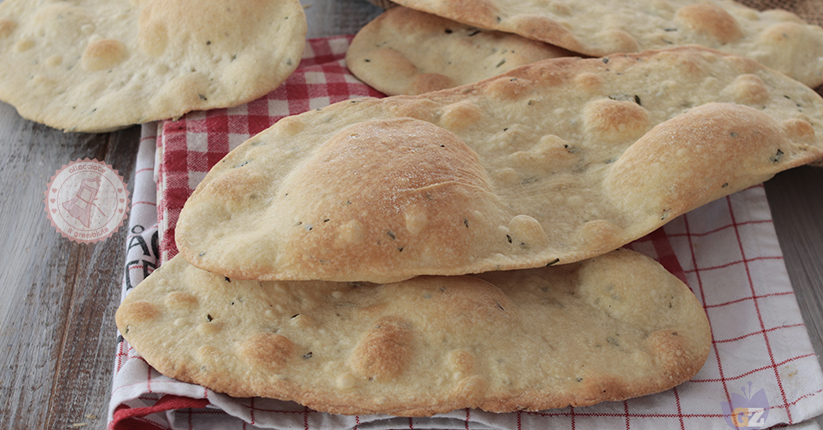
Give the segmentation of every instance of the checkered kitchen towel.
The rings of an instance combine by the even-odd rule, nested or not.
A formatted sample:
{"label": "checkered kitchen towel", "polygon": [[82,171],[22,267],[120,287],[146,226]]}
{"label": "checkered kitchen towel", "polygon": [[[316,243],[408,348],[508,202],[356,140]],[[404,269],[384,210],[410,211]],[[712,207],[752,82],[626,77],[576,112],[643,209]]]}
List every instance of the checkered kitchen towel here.
{"label": "checkered kitchen towel", "polygon": [[[704,306],[713,329],[713,346],[705,366],[692,380],[666,392],[635,399],[586,407],[502,414],[465,409],[429,418],[401,418],[386,416],[343,416],[317,412],[293,403],[260,398],[233,398],[159,375],[121,337],[118,346],[109,419],[110,429],[150,428],[167,429],[386,429],[390,428],[495,429],[557,428],[562,429],[719,429],[734,428],[733,416],[741,429],[801,423],[823,413],[823,373],[811,345],[786,272],[763,186],[756,186],[696,209],[629,246],[654,258],[687,283]],[[159,264],[175,255],[174,226],[183,203],[212,165],[233,148],[286,115],[295,114],[352,97],[381,96],[350,75],[342,62],[350,37],[310,40],[301,67],[282,87],[262,99],[237,108],[190,114],[179,120],[159,123],[156,127],[145,126],[139,156],[128,246],[127,273],[123,286],[124,295]],[[747,407],[748,415],[734,415],[733,410]],[[813,422],[802,427],[818,428]]]}

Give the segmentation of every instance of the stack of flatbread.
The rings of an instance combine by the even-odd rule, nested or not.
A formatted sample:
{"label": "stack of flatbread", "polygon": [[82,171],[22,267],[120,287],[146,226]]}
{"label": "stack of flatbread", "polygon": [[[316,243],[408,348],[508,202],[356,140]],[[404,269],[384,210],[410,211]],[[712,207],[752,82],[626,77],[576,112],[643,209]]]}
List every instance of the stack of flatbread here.
{"label": "stack of flatbread", "polygon": [[[557,51],[490,30],[538,34],[532,21],[489,2],[449,2],[465,10],[453,16],[491,16],[498,26],[478,27],[486,21],[458,25],[437,18],[416,27],[401,8],[409,32],[446,25],[448,37],[482,41],[457,48],[476,64],[459,66],[444,50],[433,50],[445,60],[412,59],[387,41],[376,55],[351,53],[365,63],[402,64],[400,88],[434,88],[414,83],[446,82],[445,89],[420,94],[351,100],[284,119],[233,150],[211,170],[186,203],[175,231],[179,253],[128,294],[115,316],[121,333],[154,368],[167,375],[234,396],[262,396],[299,402],[317,410],[337,413],[424,416],[468,407],[500,412],[588,405],[663,391],[691,378],[705,362],[712,339],[703,309],[688,287],[648,257],[620,248],[693,208],[770,178],[777,172],[823,158],[823,99],[806,85],[745,56],[694,45],[586,58],[566,55],[543,59],[468,84],[458,81],[463,72],[419,71],[421,64],[454,61],[454,70],[494,70],[503,59],[473,55],[500,41],[510,53]],[[641,47],[640,41],[661,39],[656,34],[634,35],[605,23],[594,43],[566,32],[560,39],[598,46]],[[577,3],[551,12],[576,17],[615,7],[606,2]],[[677,30],[661,29],[662,34],[685,32],[694,22],[682,11]],[[740,37],[731,35],[723,47],[750,36],[750,28],[739,24]],[[657,2],[649,10],[665,18],[670,3]],[[559,32],[579,25],[572,21],[547,27]],[[528,55],[516,62],[538,60]]]}
{"label": "stack of flatbread", "polygon": [[601,57],[614,54],[695,44],[754,59],[813,88],[823,84],[823,28],[808,24],[791,12],[777,9],[758,11],[730,0],[645,0],[628,2],[617,0],[578,1],[562,0],[548,2],[499,0],[481,0],[466,2],[435,0],[396,0],[401,6],[391,8],[363,28],[353,41],[347,57],[347,64],[354,74],[368,84],[389,95],[414,94],[451,87],[496,75],[515,67],[542,59],[568,55]]}

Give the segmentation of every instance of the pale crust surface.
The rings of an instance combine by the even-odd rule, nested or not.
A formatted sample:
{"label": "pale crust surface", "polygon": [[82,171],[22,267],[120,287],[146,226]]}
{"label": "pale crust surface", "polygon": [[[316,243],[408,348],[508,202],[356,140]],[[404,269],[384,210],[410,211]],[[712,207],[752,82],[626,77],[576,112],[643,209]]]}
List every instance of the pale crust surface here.
{"label": "pale crust surface", "polygon": [[506,72],[516,67],[548,58],[576,55],[555,46],[521,37],[511,33],[483,30],[433,15],[402,7],[395,7],[383,13],[361,29],[353,39],[346,56],[346,63],[352,73],[367,84],[388,95],[409,94],[418,94],[471,83]]}
{"label": "pale crust surface", "polygon": [[696,44],[752,58],[771,68],[782,72],[814,88],[823,83],[823,31],[821,27],[807,24],[794,14],[783,10],[772,10],[760,12],[729,0],[710,0],[698,2],[687,0],[598,0],[594,1],[554,0],[549,2],[533,0],[396,0],[398,4],[482,28],[514,33],[591,56],[603,56],[621,52],[636,52],[679,45]]}
{"label": "pale crust surface", "polygon": [[178,117],[190,111],[235,106],[263,96],[281,84],[298,66],[305,45],[306,19],[298,0],[139,0],[80,0],[71,2],[23,0],[5,0],[0,5],[0,99],[16,107],[22,117],[69,131],[100,132],[144,122]]}
{"label": "pale crust surface", "polygon": [[629,250],[619,250],[583,263],[519,271],[455,277],[423,277],[392,284],[239,281],[197,269],[178,256],[170,260],[127,295],[116,315],[117,327],[133,347],[160,373],[237,397],[258,396],[296,401],[319,411],[348,414],[384,413],[405,416],[426,416],[467,407],[503,412],[589,405],[603,401],[620,400],[666,390],[691,378],[704,364],[712,341],[704,309],[687,287],[653,260]]}
{"label": "pale crust surface", "polygon": [[456,275],[569,263],[605,253],[644,235],[693,208],[770,178],[777,172],[823,157],[823,99],[810,89],[751,60],[696,46],[598,59],[565,58],[545,60],[475,84],[421,95],[352,100],[284,119],[231,152],[210,171],[183,208],[176,230],[177,247],[190,264],[235,278],[391,282],[419,275]]}

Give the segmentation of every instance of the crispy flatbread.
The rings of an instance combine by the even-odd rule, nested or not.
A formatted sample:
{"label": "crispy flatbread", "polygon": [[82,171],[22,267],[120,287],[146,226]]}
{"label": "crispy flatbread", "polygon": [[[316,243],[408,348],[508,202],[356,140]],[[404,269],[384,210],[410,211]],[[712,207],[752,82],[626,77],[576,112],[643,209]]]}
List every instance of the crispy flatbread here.
{"label": "crispy flatbread", "polygon": [[299,0],[115,0],[41,1],[29,0],[4,0],[0,7],[0,99],[15,106],[22,117],[69,131],[101,132],[143,122],[178,117],[190,111],[235,106],[263,96],[280,85],[298,66],[305,45],[306,19]]}
{"label": "crispy flatbread", "polygon": [[131,345],[160,373],[237,397],[257,396],[296,401],[317,410],[345,414],[383,414],[425,416],[467,407],[503,412],[589,405],[607,400],[620,400],[666,390],[692,377],[704,364],[712,341],[704,309],[687,287],[650,258],[622,249],[579,264],[460,277],[423,277],[388,285],[351,283],[278,281],[268,282],[234,280],[195,268],[178,256],[169,261],[130,292],[116,314],[118,328]]}
{"label": "crispy flatbread", "polygon": [[600,59],[565,58],[544,60],[478,83],[423,95],[351,100],[285,119],[239,146],[210,171],[184,206],[176,228],[177,245],[184,258],[196,266],[235,278],[391,282],[419,275],[454,275],[568,263],[603,254],[646,234],[686,211],[772,177],[775,173],[823,157],[823,99],[812,90],[749,59],[698,47],[681,47],[663,51],[621,55]]}
{"label": "crispy flatbread", "polygon": [[362,28],[353,39],[346,55],[347,66],[357,78],[387,95],[418,94],[467,84],[500,74],[519,66],[545,59],[576,55],[555,46],[524,38],[514,34],[483,30],[433,15],[402,7],[395,7],[385,12]]}
{"label": "crispy flatbread", "polygon": [[821,27],[807,24],[794,14],[783,10],[758,11],[730,0],[710,0],[698,2],[687,0],[643,0],[637,1],[605,0],[587,1],[561,0],[553,2],[501,0],[396,0],[398,4],[482,28],[515,33],[531,39],[538,40],[591,56],[604,56],[619,52],[633,52],[679,45],[697,44],[751,58],[782,72],[812,87],[823,84],[823,31]]}

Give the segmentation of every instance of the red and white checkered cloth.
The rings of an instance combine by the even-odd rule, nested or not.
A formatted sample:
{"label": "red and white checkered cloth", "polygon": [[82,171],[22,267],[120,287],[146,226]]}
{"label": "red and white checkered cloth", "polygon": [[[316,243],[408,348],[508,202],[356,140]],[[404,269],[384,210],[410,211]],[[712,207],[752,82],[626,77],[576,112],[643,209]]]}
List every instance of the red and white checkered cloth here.
{"label": "red and white checkered cloth", "polygon": [[[160,429],[239,429],[262,428],[297,429],[386,429],[390,428],[503,429],[557,428],[562,429],[720,429],[733,428],[733,414],[740,428],[762,428],[784,424],[800,424],[804,428],[820,428],[809,420],[823,413],[823,372],[811,345],[788,278],[763,187],[756,186],[696,209],[629,246],[652,257],[690,286],[706,310],[713,332],[713,346],[705,366],[692,380],[666,392],[630,400],[577,408],[499,414],[467,409],[428,418],[401,418],[386,416],[344,416],[316,412],[294,403],[260,398],[236,399],[166,377],[153,370],[120,336],[109,416],[109,429],[155,428]],[[176,254],[173,229],[183,203],[206,173],[230,150],[283,117],[353,97],[382,96],[350,75],[342,60],[351,37],[309,40],[301,67],[283,86],[265,97],[241,107],[189,114],[179,120],[144,126],[138,161],[123,296],[161,262]],[[751,418],[731,412],[746,407]]]}

